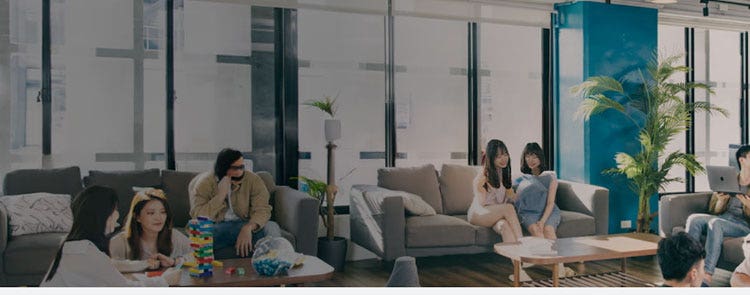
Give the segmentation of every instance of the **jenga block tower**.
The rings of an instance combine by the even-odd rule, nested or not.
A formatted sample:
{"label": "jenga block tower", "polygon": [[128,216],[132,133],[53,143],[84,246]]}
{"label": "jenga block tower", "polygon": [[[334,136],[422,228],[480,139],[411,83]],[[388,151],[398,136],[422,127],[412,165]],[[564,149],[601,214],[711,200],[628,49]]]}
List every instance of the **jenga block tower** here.
{"label": "jenga block tower", "polygon": [[189,220],[188,228],[188,232],[191,242],[191,246],[194,252],[193,254],[197,265],[189,269],[190,275],[194,277],[205,277],[212,276],[213,272],[213,264],[214,260],[213,251],[213,221],[206,217],[200,216],[196,219]]}

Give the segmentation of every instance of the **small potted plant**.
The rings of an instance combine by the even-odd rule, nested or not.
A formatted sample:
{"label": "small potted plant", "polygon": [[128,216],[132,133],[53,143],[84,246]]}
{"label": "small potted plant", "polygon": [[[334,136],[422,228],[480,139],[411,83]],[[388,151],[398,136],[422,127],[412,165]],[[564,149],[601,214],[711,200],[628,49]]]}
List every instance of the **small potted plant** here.
{"label": "small potted plant", "polygon": [[341,123],[335,116],[337,109],[337,98],[332,98],[326,95],[324,98],[305,102],[304,104],[318,109],[329,115],[330,119],[325,119],[324,131],[327,153],[327,183],[303,177],[299,177],[300,181],[305,182],[310,188],[311,196],[318,198],[322,207],[322,199],[325,194],[326,207],[324,211],[321,206],[319,212],[327,229],[327,235],[318,239],[318,256],[336,269],[336,271],[343,271],[346,259],[347,243],[346,238],[334,236],[334,203],[338,188],[335,183],[334,152],[337,146],[333,142],[341,137]]}
{"label": "small potted plant", "polygon": [[[308,178],[303,176],[292,177],[293,180],[298,180],[303,183],[308,187],[307,193],[314,198],[318,200],[319,205],[318,212],[322,220],[324,225],[327,229],[327,236],[318,238],[318,256],[327,263],[334,267],[338,271],[343,271],[346,259],[347,242],[345,238],[334,236],[334,230],[335,226],[334,217],[334,212],[335,190],[337,189],[335,185],[329,185],[322,181]],[[321,206],[325,199],[326,207]]]}
{"label": "small potted plant", "polygon": [[315,100],[309,100],[302,104],[316,108],[322,111],[330,116],[330,119],[326,119],[324,123],[324,133],[326,142],[333,142],[341,137],[341,124],[340,120],[336,119],[335,115],[338,108],[336,104],[337,98],[332,98],[329,96],[325,96],[324,98]]}

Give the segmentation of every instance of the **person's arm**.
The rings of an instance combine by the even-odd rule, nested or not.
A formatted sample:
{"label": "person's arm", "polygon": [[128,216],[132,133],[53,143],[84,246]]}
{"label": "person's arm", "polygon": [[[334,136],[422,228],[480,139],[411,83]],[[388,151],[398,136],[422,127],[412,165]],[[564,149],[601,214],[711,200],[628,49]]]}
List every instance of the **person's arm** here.
{"label": "person's arm", "polygon": [[543,228],[547,220],[551,214],[554,208],[555,204],[556,194],[558,183],[555,176],[551,176],[550,184],[548,189],[548,193],[547,200],[543,214],[539,222]]}
{"label": "person's arm", "polygon": [[735,287],[750,287],[750,275],[743,273],[734,272],[731,277],[730,282],[730,286]]}
{"label": "person's arm", "polygon": [[485,177],[481,174],[483,172],[479,172],[481,173],[475,178],[473,182],[473,192],[475,197],[479,202],[479,204],[483,206],[485,204],[487,193],[487,191],[484,186],[486,182],[486,177]]}
{"label": "person's arm", "polygon": [[91,243],[86,255],[76,255],[79,261],[74,261],[75,267],[79,273],[80,277],[88,277],[94,282],[101,283],[102,286],[113,287],[145,286],[148,287],[167,287],[168,283],[161,277],[150,278],[143,280],[129,280],[118,271],[112,263],[110,259],[107,255],[100,251]]}
{"label": "person's arm", "polygon": [[141,271],[147,268],[150,269],[155,269],[159,267],[159,261],[154,259],[142,260],[134,259],[136,260],[131,260],[129,256],[129,245],[124,232],[121,232],[113,237],[110,241],[109,246],[109,255],[115,268],[122,273],[127,272]]}
{"label": "person's arm", "polygon": [[173,229],[173,257],[177,260],[176,264],[194,261],[193,251],[190,245],[190,240],[183,234],[178,231]]}
{"label": "person's arm", "polygon": [[272,207],[269,203],[270,195],[265,185],[260,177],[257,175],[251,179],[250,200],[250,216],[248,224],[254,232],[260,229],[270,220]]}
{"label": "person's arm", "polygon": [[199,216],[206,216],[212,218],[214,214],[222,208],[230,190],[231,183],[231,179],[225,176],[217,185],[215,190],[212,182],[216,181],[210,176],[213,174],[208,174],[199,179],[196,180],[197,182],[189,193],[191,203],[190,214],[192,218],[196,218]]}

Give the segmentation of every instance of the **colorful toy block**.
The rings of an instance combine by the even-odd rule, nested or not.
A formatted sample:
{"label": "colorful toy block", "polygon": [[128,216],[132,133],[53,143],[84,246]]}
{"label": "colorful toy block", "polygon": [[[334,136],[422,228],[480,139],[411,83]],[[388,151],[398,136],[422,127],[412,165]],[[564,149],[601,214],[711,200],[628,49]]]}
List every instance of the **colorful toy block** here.
{"label": "colorful toy block", "polygon": [[191,243],[191,248],[193,248],[193,256],[197,259],[189,270],[192,277],[207,277],[213,274],[214,261],[213,252],[213,222],[208,217],[200,216],[196,219],[192,219],[188,224],[188,232]]}

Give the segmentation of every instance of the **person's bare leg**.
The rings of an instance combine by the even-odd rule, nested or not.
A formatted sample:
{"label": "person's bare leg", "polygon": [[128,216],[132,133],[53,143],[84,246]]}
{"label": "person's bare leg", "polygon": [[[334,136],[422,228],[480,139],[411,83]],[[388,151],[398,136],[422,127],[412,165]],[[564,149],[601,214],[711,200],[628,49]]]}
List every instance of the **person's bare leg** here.
{"label": "person's bare leg", "polygon": [[556,232],[555,228],[554,227],[545,225],[544,227],[543,234],[546,239],[555,240],[557,239]]}
{"label": "person's bare leg", "polygon": [[503,242],[517,242],[518,240],[515,234],[511,228],[507,223],[505,220],[501,220],[494,224],[492,228],[492,229],[497,233],[501,235]]}
{"label": "person's bare leg", "polygon": [[544,237],[543,230],[536,224],[531,224],[527,229],[532,236],[537,237]]}
{"label": "person's bare leg", "polygon": [[516,239],[520,239],[523,235],[523,232],[514,207],[512,205],[508,205],[503,208],[503,214],[509,228],[515,233]]}

